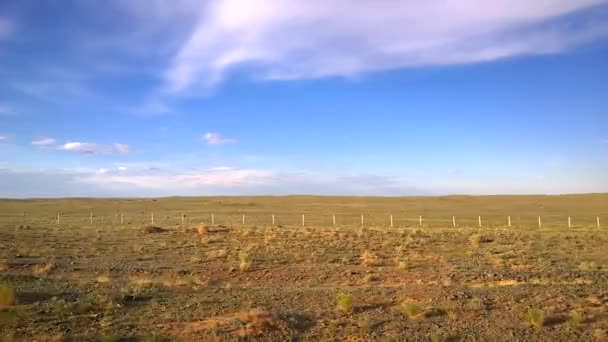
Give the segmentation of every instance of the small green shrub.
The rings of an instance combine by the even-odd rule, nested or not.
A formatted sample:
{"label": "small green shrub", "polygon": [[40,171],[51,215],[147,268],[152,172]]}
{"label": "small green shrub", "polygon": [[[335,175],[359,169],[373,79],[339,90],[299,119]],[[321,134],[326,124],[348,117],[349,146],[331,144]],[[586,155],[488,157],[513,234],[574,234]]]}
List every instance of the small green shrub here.
{"label": "small green shrub", "polygon": [[351,296],[346,294],[339,294],[336,300],[338,309],[343,312],[348,313],[352,312],[353,308],[353,301]]}
{"label": "small green shrub", "polygon": [[538,309],[533,308],[529,308],[531,309],[528,309],[527,314],[528,320],[531,325],[539,328],[543,326],[544,326],[545,321],[545,317],[544,312]]}
{"label": "small green shrub", "polygon": [[574,328],[579,328],[583,321],[584,320],[583,315],[580,311],[573,310],[570,314],[569,321],[570,326]]}
{"label": "small green shrub", "polygon": [[242,253],[239,253],[239,259],[240,261],[239,268],[241,272],[247,272],[251,267],[252,262],[250,257],[248,253],[244,252],[240,252]]}

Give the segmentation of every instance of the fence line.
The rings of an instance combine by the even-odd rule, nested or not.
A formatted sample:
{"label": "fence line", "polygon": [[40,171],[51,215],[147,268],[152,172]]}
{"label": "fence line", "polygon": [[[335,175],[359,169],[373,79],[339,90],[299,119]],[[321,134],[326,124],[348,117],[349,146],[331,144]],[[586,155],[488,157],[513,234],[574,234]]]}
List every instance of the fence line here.
{"label": "fence line", "polygon": [[[526,215],[524,223],[521,214],[514,225],[510,214],[502,219],[497,215],[486,216],[478,215],[476,221],[472,218],[451,216],[451,219],[426,217],[420,216],[416,219],[403,214],[399,216],[391,213],[370,215],[349,213],[337,214],[315,214],[309,212],[301,215],[299,225],[304,226],[358,226],[355,217],[359,216],[360,226],[411,227],[419,227],[448,226],[450,222],[452,227],[513,227],[511,226],[528,227],[559,226],[571,228],[576,227],[592,227],[601,228],[600,216],[596,216],[594,221],[579,215],[576,226],[572,216],[552,215],[538,216],[537,224],[533,223],[530,215]],[[220,224],[263,225],[298,225],[297,219],[294,220],[296,213],[291,212],[266,214],[262,213],[225,212],[220,213],[216,221],[216,213],[202,212],[189,212],[183,211],[177,215],[173,210],[164,215],[151,211],[146,223],[145,212],[131,213],[120,212],[108,215],[95,215],[94,211],[90,211],[88,215],[71,212],[67,213],[57,212],[56,217],[52,219],[23,212],[19,214],[0,214],[0,222],[8,222],[25,224],[29,222],[42,222],[59,224],[76,223],[101,224],[105,223],[112,224],[119,219],[120,225],[140,223],[158,224],[181,224],[208,223],[212,225]]]}

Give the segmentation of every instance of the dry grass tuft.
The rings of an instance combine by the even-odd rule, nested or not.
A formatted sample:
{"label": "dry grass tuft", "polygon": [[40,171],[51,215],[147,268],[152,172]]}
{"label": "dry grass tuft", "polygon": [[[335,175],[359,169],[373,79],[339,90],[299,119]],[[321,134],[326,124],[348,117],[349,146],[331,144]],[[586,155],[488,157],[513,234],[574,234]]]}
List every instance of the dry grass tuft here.
{"label": "dry grass tuft", "polygon": [[370,251],[366,250],[361,255],[359,259],[364,266],[373,266],[378,264],[379,258],[376,254]]}
{"label": "dry grass tuft", "polygon": [[102,274],[96,277],[96,282],[100,284],[107,284],[111,282],[112,280],[110,276],[106,274]]}
{"label": "dry grass tuft", "polygon": [[131,277],[130,280],[131,284],[132,284],[140,288],[147,288],[152,286],[152,280],[150,277],[146,276],[134,276],[136,277]]}
{"label": "dry grass tuft", "polygon": [[34,266],[33,268],[33,272],[37,275],[47,275],[51,273],[54,269],[56,264],[52,263],[46,263],[44,264],[39,264]]}
{"label": "dry grass tuft", "polygon": [[475,248],[479,248],[482,243],[486,243],[493,242],[493,239],[487,236],[485,236],[481,234],[472,234],[474,235],[470,235],[468,239],[471,246]]}
{"label": "dry grass tuft", "polygon": [[240,264],[239,262],[239,268],[241,272],[246,272],[250,269],[252,262],[249,254],[245,252],[240,252],[239,255]]}
{"label": "dry grass tuft", "polygon": [[204,235],[202,234],[207,234],[209,231],[208,227],[205,224],[201,223],[197,225],[196,224],[195,228],[198,233],[199,234]]}
{"label": "dry grass tuft", "polygon": [[212,250],[206,253],[208,257],[213,259],[218,258],[226,258],[227,254],[228,254],[226,250],[224,249],[215,249],[217,250]]}
{"label": "dry grass tuft", "polygon": [[405,314],[411,319],[418,319],[424,317],[424,311],[418,306],[414,304],[410,303],[402,303],[400,306],[401,311]]}

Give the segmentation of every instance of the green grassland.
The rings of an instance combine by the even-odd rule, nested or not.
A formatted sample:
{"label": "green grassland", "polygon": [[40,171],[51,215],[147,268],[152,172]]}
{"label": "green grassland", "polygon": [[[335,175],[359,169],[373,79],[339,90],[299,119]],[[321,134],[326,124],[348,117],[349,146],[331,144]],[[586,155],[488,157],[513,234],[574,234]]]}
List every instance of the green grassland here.
{"label": "green grassland", "polygon": [[[554,196],[457,196],[435,197],[217,197],[137,199],[72,199],[0,200],[0,337],[8,341],[162,341],[448,341],[604,341],[608,334],[608,227],[596,227],[596,217],[608,219],[608,194]],[[153,212],[159,230],[145,229]],[[572,228],[567,228],[567,216],[572,216]],[[307,217],[304,228],[301,224],[301,214]],[[452,227],[452,216],[457,217],[457,227]],[[507,216],[512,217],[512,227],[507,227]],[[390,227],[389,215],[394,216],[394,227]],[[542,217],[543,226],[538,228],[538,216]],[[276,226],[269,224],[274,212]],[[478,227],[478,216],[482,216],[482,228]]]}

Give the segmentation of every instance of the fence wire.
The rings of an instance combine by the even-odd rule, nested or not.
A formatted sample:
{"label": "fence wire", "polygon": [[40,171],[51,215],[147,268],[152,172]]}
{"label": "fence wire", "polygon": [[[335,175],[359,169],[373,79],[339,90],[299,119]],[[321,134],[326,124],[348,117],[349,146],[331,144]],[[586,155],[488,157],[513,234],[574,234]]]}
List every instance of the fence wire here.
{"label": "fence wire", "polygon": [[546,215],[542,216],[522,215],[503,216],[495,215],[468,217],[462,217],[451,215],[426,217],[411,213],[383,214],[376,213],[370,214],[356,214],[348,213],[324,214],[284,212],[264,213],[220,212],[216,213],[179,211],[147,211],[103,213],[69,212],[46,215],[23,213],[16,214],[6,213],[0,213],[0,224],[7,225],[49,225],[56,224],[77,226],[82,225],[143,225],[150,224],[171,226],[176,225],[193,225],[198,224],[236,226],[280,226],[339,227],[392,227],[396,228],[417,227],[558,227],[568,227],[572,228],[583,227],[602,227],[600,217],[556,215]]}

